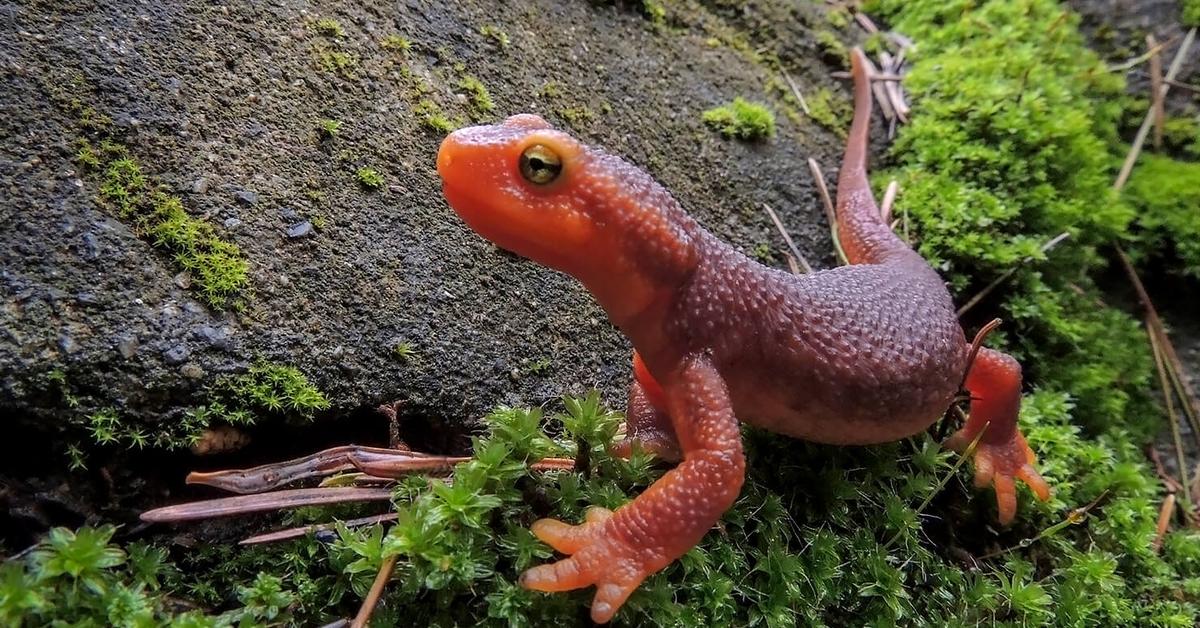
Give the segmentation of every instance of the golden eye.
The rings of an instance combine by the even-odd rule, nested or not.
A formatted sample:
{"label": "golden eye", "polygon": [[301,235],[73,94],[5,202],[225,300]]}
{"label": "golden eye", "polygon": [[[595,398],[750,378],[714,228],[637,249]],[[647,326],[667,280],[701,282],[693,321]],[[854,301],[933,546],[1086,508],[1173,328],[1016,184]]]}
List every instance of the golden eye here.
{"label": "golden eye", "polygon": [[533,184],[544,185],[553,181],[561,174],[562,164],[560,156],[547,146],[542,144],[534,144],[524,150],[520,157],[519,166],[522,176]]}

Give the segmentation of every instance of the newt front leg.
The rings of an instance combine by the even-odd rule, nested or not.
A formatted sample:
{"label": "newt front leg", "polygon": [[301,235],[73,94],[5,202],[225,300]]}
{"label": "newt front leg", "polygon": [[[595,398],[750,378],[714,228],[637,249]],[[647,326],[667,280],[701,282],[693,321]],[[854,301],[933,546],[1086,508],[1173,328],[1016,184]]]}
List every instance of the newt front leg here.
{"label": "newt front leg", "polygon": [[522,586],[541,591],[562,591],[597,585],[591,611],[593,622],[608,622],[625,600],[647,576],[655,573],[691,549],[735,501],[744,480],[745,466],[739,431],[725,383],[707,355],[695,355],[685,359],[664,387],[668,411],[682,451],[683,461],[629,503],[610,514],[600,508],[589,511],[587,522],[575,527],[548,518],[536,522],[531,530],[543,541],[570,557],[551,564],[532,568],[520,576]]}

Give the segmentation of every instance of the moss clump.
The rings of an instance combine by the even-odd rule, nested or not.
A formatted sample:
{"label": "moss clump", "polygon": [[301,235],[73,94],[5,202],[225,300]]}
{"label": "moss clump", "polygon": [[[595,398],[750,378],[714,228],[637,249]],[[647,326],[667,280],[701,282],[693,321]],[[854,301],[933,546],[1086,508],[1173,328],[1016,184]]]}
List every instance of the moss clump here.
{"label": "moss clump", "polygon": [[102,164],[100,155],[95,150],[89,142],[83,140],[78,143],[78,147],[75,156],[76,160],[83,168],[94,171],[99,170]]}
{"label": "moss clump", "polygon": [[1193,277],[1200,277],[1200,163],[1179,161],[1153,154],[1143,154],[1125,189],[1125,197],[1137,212],[1137,251],[1144,257],[1173,250],[1182,264],[1182,272]]}
{"label": "moss clump", "polygon": [[483,36],[493,41],[496,45],[502,49],[508,48],[511,43],[509,35],[503,30],[493,25],[484,25],[479,29],[479,33]]}
{"label": "moss clump", "polygon": [[412,47],[412,42],[408,39],[397,34],[393,34],[385,37],[380,43],[381,47],[388,51],[403,55],[407,55]]}
{"label": "moss clump", "polygon": [[359,65],[359,58],[354,54],[339,50],[321,42],[313,46],[314,59],[319,70],[332,74],[337,74],[347,79],[356,79],[356,71]]}
{"label": "moss clump", "polygon": [[1182,0],[1181,5],[1181,21],[1184,26],[1200,27],[1200,0]]}
{"label": "moss clump", "polygon": [[171,584],[180,575],[163,550],[136,542],[124,549],[111,542],[115,528],[107,526],[74,531],[56,527],[28,556],[7,561],[0,568],[0,625],[139,626],[166,625],[195,628],[274,624],[289,620],[293,595],[283,588],[281,579],[261,573],[251,584],[238,588],[241,609],[211,616],[195,610],[180,613],[178,601],[170,592]]}
{"label": "moss clump", "polygon": [[842,99],[834,95],[830,90],[823,88],[818,90],[807,100],[809,116],[821,126],[833,132],[843,139],[847,136],[848,121],[852,113],[847,103]]}
{"label": "moss clump", "polygon": [[321,119],[318,124],[318,132],[322,137],[331,139],[335,137],[338,133],[342,124],[341,121],[333,119]]}
{"label": "moss clump", "polygon": [[361,167],[356,170],[355,175],[356,179],[360,185],[366,188],[374,190],[382,188],[385,184],[384,178],[379,172],[372,168],[368,167]]}
{"label": "moss clump", "polygon": [[104,170],[100,191],[101,200],[115,209],[118,216],[133,223],[137,232],[150,240],[156,246],[170,253],[178,266],[192,275],[192,282],[199,290],[204,301],[217,308],[239,305],[238,299],[248,287],[248,264],[237,246],[220,238],[213,227],[205,221],[191,216],[184,210],[181,200],[158,189],[124,148],[109,144],[104,152],[111,157]]}
{"label": "moss clump", "polygon": [[259,362],[249,368],[246,373],[221,380],[215,388],[217,394],[229,400],[236,411],[243,412],[251,411],[298,417],[304,419],[311,419],[317,412],[329,409],[330,403],[324,394],[305,377],[303,373],[294,367],[267,362]]}
{"label": "moss clump", "polygon": [[444,134],[453,131],[458,125],[448,117],[437,103],[429,99],[422,99],[413,110],[420,118],[423,125],[430,129]]}
{"label": "moss clump", "polygon": [[773,113],[763,104],[746,100],[737,96],[731,103],[707,110],[701,115],[704,122],[728,138],[734,138],[751,141],[765,139],[775,135],[775,118]]}
{"label": "moss clump", "polygon": [[331,18],[319,18],[313,23],[313,27],[316,32],[327,37],[340,38],[345,36],[345,31],[338,20]]}
{"label": "moss clump", "polygon": [[1177,116],[1168,118],[1164,124],[1164,144],[1168,150],[1173,150],[1192,157],[1200,158],[1200,117]]}
{"label": "moss clump", "polygon": [[458,84],[459,88],[466,92],[469,102],[476,112],[483,113],[488,113],[494,110],[495,107],[494,102],[488,90],[479,79],[471,75],[466,75],[461,78]]}

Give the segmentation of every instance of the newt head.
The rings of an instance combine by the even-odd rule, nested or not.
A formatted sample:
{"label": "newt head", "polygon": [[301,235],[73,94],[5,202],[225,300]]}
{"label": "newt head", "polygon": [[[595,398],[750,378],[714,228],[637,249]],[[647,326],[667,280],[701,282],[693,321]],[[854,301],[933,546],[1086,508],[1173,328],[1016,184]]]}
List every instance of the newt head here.
{"label": "newt head", "polygon": [[646,305],[658,291],[672,286],[696,264],[691,235],[694,223],[649,175],[621,159],[585,145],[533,114],[511,116],[501,124],[469,127],[455,131],[443,141],[436,161],[445,196],[454,211],[476,232],[501,247],[579,278],[611,315],[620,319]]}

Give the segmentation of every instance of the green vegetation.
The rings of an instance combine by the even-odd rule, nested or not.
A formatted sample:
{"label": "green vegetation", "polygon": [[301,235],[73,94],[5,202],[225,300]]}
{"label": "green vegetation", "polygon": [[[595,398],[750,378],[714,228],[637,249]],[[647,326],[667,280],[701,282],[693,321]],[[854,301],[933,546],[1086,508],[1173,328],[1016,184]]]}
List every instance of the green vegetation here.
{"label": "green vegetation", "polygon": [[333,119],[322,119],[318,124],[318,130],[323,138],[335,138],[342,124],[341,121]]}
{"label": "green vegetation", "polygon": [[412,344],[406,341],[402,341],[394,345],[392,351],[393,355],[402,362],[409,363],[419,361],[420,356]]}
{"label": "green vegetation", "polygon": [[374,190],[382,188],[385,184],[384,178],[379,172],[372,168],[368,167],[361,167],[356,170],[355,175],[357,181],[364,187]]}
{"label": "green vegetation", "polygon": [[412,47],[412,42],[406,38],[397,34],[393,34],[385,37],[380,44],[383,49],[406,56]]}
{"label": "green vegetation", "polygon": [[1200,0],[1181,0],[1181,21],[1184,26],[1200,27]]}
{"label": "green vegetation", "polygon": [[667,12],[665,7],[661,0],[642,0],[642,13],[650,20],[653,25],[658,26],[665,24],[666,20]]}
{"label": "green vegetation", "polygon": [[427,99],[422,99],[414,109],[414,113],[420,117],[423,125],[432,130],[445,134],[449,133],[455,129],[458,125],[446,115],[442,109],[433,100]]}
{"label": "green vegetation", "polygon": [[106,141],[100,148],[107,161],[103,169],[100,198],[123,219],[132,223],[137,233],[171,255],[178,266],[191,274],[193,285],[197,287],[203,300],[214,308],[239,307],[241,297],[248,287],[248,264],[237,246],[221,238],[209,223],[186,212],[180,199],[163,191],[146,175],[124,147]]}
{"label": "green vegetation", "polygon": [[101,158],[88,141],[82,140],[79,144],[75,157],[77,162],[86,169],[93,171],[99,170],[102,164]]}
{"label": "green vegetation", "polygon": [[0,624],[11,626],[36,625],[73,626],[148,626],[163,625],[192,628],[211,628],[262,624],[286,621],[293,596],[282,588],[282,580],[261,573],[250,586],[240,587],[237,592],[242,608],[216,616],[209,616],[195,610],[178,613],[179,602],[169,594],[170,585],[179,575],[162,550],[143,544],[131,544],[127,551],[110,543],[116,528],[107,526],[100,528],[83,528],[77,532],[55,528],[27,558],[7,560],[0,568]]}
{"label": "green vegetation", "polygon": [[480,80],[471,75],[465,75],[460,80],[458,84],[459,88],[465,91],[472,106],[479,113],[488,113],[494,110],[495,106],[489,92]]}
{"label": "green vegetation", "polygon": [[353,80],[356,76],[356,72],[360,62],[356,55],[336,49],[323,42],[319,42],[312,48],[316,64],[319,69],[327,73],[340,75],[347,79]]}
{"label": "green vegetation", "polygon": [[479,33],[483,36],[493,41],[496,45],[502,49],[506,48],[510,45],[511,41],[507,33],[494,25],[484,25],[479,29]]}
{"label": "green vegetation", "polygon": [[1142,257],[1174,252],[1182,264],[1182,272],[1193,277],[1200,278],[1200,163],[1178,161],[1162,156],[1143,153],[1125,189],[1125,197],[1137,212],[1137,249]]}
{"label": "green vegetation", "polygon": [[704,122],[728,138],[735,138],[745,140],[762,140],[775,135],[775,116],[764,104],[749,101],[737,96],[731,103],[707,110],[701,115]]}
{"label": "green vegetation", "polygon": [[807,98],[810,118],[823,127],[837,134],[840,138],[845,139],[847,135],[848,124],[852,114],[849,104],[843,99],[834,95],[829,89],[823,88],[816,91],[812,96]]}
{"label": "green vegetation", "polygon": [[345,36],[345,31],[338,20],[331,18],[319,18],[313,24],[313,28],[320,34],[327,37],[340,38]]}

